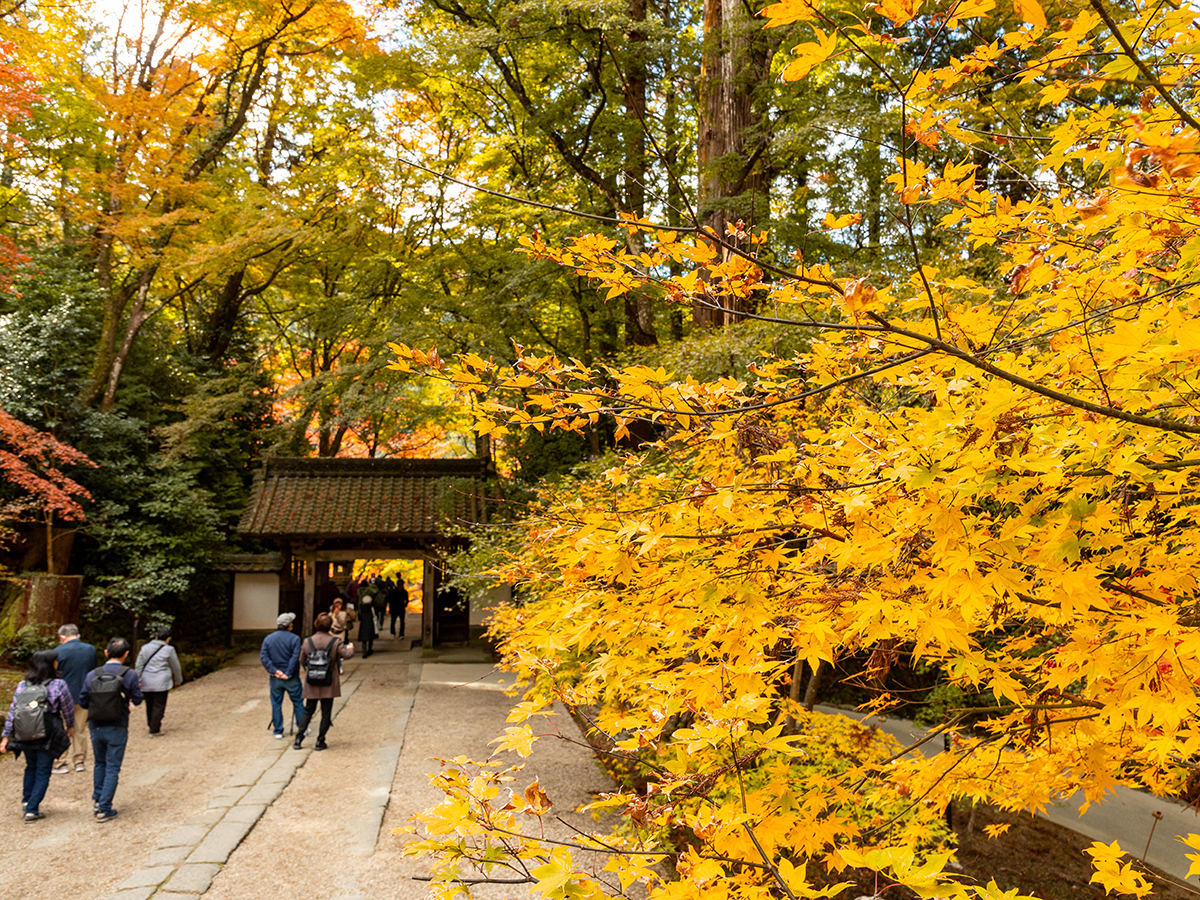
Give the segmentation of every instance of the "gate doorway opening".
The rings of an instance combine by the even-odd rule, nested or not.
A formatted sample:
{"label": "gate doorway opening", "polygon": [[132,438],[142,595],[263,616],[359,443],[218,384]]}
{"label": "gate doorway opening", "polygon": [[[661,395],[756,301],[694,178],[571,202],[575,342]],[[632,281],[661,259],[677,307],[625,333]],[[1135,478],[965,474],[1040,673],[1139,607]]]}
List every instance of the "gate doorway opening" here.
{"label": "gate doorway opening", "polygon": [[278,546],[272,568],[236,569],[247,577],[243,603],[235,582],[234,629],[259,627],[249,623],[270,620],[271,577],[277,590],[278,612],[295,613],[301,634],[310,634],[315,615],[329,609],[337,595],[359,576],[376,572],[382,577],[403,577],[410,596],[406,637],[419,640],[427,647],[469,639],[472,613],[466,599],[447,586],[443,558],[464,545],[459,528],[484,521],[484,484],[491,470],[486,459],[269,459],[255,477],[250,502],[237,529],[246,540]]}

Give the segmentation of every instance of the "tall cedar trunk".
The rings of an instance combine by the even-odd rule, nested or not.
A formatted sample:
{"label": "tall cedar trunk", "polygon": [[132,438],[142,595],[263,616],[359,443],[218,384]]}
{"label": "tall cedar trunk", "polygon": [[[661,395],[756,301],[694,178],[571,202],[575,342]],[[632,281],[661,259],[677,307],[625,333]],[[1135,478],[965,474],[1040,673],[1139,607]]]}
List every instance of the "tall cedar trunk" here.
{"label": "tall cedar trunk", "polygon": [[[756,163],[762,149],[760,142],[764,139],[753,103],[754,88],[765,69],[767,48],[741,0],[704,0],[704,24],[705,32],[700,81],[700,109],[703,116],[698,129],[699,214],[703,224],[724,240],[727,226],[741,219],[753,227],[756,210],[766,208],[767,182]],[[742,307],[732,305],[730,298],[719,298],[723,309],[697,303],[693,309],[693,322],[700,326],[717,326],[732,322]]]}
{"label": "tall cedar trunk", "polygon": [[[624,96],[626,112],[625,158],[624,175],[627,211],[640,218],[645,216],[645,186],[647,178],[646,133],[647,85],[645,42],[646,0],[628,0],[629,29],[626,35],[626,45],[629,49]],[[647,295],[637,292],[625,295],[625,321],[626,345],[656,345],[651,299]],[[630,253],[641,253],[641,234],[633,231],[627,237]]]}
{"label": "tall cedar trunk", "polygon": [[[663,126],[665,145],[665,163],[667,178],[667,224],[674,229],[682,225],[682,213],[684,202],[680,169],[680,139],[679,106],[674,55],[668,46],[663,63],[665,88]],[[683,312],[680,306],[671,306],[669,314],[671,338],[676,341],[683,339]],[[674,29],[674,10],[669,0],[664,0],[662,7],[664,22],[669,29]],[[672,276],[680,274],[683,267],[679,264],[671,261],[669,265]]]}
{"label": "tall cedar trunk", "polygon": [[883,188],[883,133],[882,120],[883,110],[879,91],[872,91],[873,116],[869,131],[870,144],[865,150],[869,199],[868,232],[868,245],[872,260],[878,262],[881,251],[882,214],[884,205]]}

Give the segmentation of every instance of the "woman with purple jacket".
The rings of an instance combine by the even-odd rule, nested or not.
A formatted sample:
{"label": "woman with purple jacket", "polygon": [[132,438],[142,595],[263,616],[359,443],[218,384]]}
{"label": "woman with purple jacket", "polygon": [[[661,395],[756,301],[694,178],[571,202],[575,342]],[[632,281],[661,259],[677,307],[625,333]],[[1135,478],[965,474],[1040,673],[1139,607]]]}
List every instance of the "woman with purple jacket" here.
{"label": "woman with purple jacket", "polygon": [[[55,759],[69,747],[74,728],[74,701],[65,681],[57,677],[56,650],[42,650],[34,653],[24,680],[17,685],[0,740],[0,754],[12,749],[18,753],[24,752],[26,759],[22,798],[25,823],[35,822],[45,817],[39,808],[47,790]],[[39,741],[19,742],[12,737],[18,697],[28,689],[37,686],[45,686],[48,708],[45,715],[46,737]]]}

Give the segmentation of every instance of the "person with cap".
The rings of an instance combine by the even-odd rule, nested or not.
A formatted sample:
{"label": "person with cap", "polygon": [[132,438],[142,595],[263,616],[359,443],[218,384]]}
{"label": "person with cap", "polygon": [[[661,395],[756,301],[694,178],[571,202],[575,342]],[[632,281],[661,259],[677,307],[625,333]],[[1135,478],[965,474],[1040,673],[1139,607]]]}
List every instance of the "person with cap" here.
{"label": "person with cap", "polygon": [[281,739],[283,735],[283,723],[282,708],[284,691],[291,698],[295,720],[302,720],[305,712],[299,669],[301,639],[291,630],[296,616],[292,613],[283,613],[277,617],[277,630],[264,639],[260,652],[260,659],[270,678],[270,699],[272,711],[271,725],[275,738]]}

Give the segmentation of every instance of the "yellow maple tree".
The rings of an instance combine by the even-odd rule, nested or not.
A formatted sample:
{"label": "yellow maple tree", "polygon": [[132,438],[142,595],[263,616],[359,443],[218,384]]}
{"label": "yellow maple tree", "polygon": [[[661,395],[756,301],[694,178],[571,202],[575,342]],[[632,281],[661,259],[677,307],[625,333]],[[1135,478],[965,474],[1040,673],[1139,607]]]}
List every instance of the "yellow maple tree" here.
{"label": "yellow maple tree", "polygon": [[[731,305],[812,335],[806,354],[757,362],[743,378],[704,383],[643,367],[595,367],[520,350],[516,367],[395,346],[398,367],[448,379],[472,406],[480,433],[590,426],[606,416],[650,436],[588,477],[544,494],[504,575],[526,589],[528,601],[500,612],[495,626],[510,665],[530,680],[501,746],[526,756],[536,736],[524,721],[565,703],[611,756],[636,773],[638,787],[601,801],[623,815],[618,834],[578,837],[578,853],[523,833],[512,809],[492,803],[517,770],[462,761],[439,781],[447,802],[422,816],[429,837],[410,848],[438,856],[441,889],[458,890],[466,867],[515,872],[548,897],[599,896],[644,881],[653,897],[812,897],[838,894],[837,873],[847,865],[874,869],[925,897],[1010,897],[994,885],[967,887],[946,874],[938,815],[956,797],[1033,811],[1080,789],[1094,803],[1118,783],[1175,795],[1195,771],[1200,744],[1200,608],[1197,604],[1200,321],[1200,169],[1194,9],[1093,0],[1052,9],[1024,0],[1005,10],[987,2],[890,3],[849,10],[809,0],[785,0],[765,10],[769,23],[813,30],[784,79],[855,60],[875,67],[903,118],[891,183],[911,254],[887,282],[810,264],[782,270],[761,258],[759,237],[629,224],[646,237],[636,258],[606,236],[588,235],[561,249],[531,237],[523,251],[577,270],[611,298],[635,288],[669,303]],[[936,668],[947,685],[994,701],[984,722],[952,715],[935,731],[948,753],[905,756],[835,727],[801,703],[798,680],[859,652],[881,680],[900,657]],[[1062,110],[980,131],[969,124],[982,85]],[[1143,896],[1152,887],[1114,844],[1090,851],[1105,890]],[[900,48],[918,24],[930,45],[950,33],[992,36],[941,66]],[[981,161],[1020,167],[1026,190],[1008,193],[978,177]],[[930,228],[955,235],[953,254],[927,258],[921,238]],[[584,866],[578,854],[605,849],[604,872]]]}

